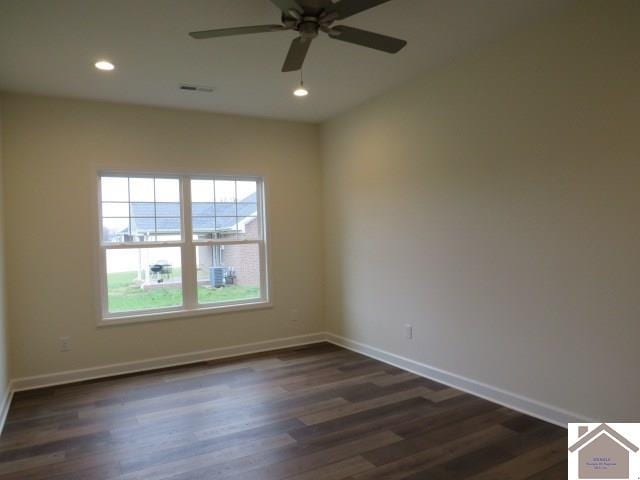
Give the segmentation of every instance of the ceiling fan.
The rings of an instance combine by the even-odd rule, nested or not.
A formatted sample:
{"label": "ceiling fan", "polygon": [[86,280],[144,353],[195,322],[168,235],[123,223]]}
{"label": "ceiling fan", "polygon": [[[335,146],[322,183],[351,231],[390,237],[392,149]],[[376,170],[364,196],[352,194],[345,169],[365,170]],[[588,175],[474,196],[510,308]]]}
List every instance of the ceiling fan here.
{"label": "ceiling fan", "polygon": [[372,32],[343,25],[332,26],[334,22],[341,20],[389,1],[390,0],[271,0],[282,12],[281,18],[282,24],[261,25],[190,32],[190,36],[195,39],[204,39],[237,35],[292,30],[299,32],[299,36],[293,40],[282,68],[283,72],[297,71],[301,69],[311,43],[320,31],[326,33],[331,38],[390,53],[397,53],[406,45],[407,41]]}

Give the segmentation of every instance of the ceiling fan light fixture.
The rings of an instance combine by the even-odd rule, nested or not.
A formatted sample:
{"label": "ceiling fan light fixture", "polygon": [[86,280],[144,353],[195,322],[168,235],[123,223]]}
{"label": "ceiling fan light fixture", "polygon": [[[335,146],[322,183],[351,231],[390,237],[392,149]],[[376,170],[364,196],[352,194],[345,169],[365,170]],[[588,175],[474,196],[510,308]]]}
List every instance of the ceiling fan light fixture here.
{"label": "ceiling fan light fixture", "polygon": [[300,71],[300,83],[298,87],[294,90],[293,94],[297,97],[306,97],[309,93],[309,92],[304,85],[303,76],[303,72],[301,68]]}
{"label": "ceiling fan light fixture", "polygon": [[306,88],[302,82],[301,82],[299,86],[294,90],[293,94],[297,97],[303,97],[308,96],[309,92]]}
{"label": "ceiling fan light fixture", "polygon": [[102,71],[111,71],[115,69],[115,68],[114,64],[106,60],[99,60],[94,63],[95,68]]}

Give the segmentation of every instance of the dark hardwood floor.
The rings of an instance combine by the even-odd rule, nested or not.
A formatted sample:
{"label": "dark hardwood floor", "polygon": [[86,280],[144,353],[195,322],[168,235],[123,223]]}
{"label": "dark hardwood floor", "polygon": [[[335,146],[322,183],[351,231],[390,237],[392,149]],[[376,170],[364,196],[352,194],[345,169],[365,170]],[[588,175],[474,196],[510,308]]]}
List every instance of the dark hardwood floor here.
{"label": "dark hardwood floor", "polygon": [[95,480],[213,479],[236,480],[347,480],[399,479],[548,480],[567,478],[566,430],[326,343],[312,346],[86,382],[19,393],[15,395],[0,443],[0,479]]}

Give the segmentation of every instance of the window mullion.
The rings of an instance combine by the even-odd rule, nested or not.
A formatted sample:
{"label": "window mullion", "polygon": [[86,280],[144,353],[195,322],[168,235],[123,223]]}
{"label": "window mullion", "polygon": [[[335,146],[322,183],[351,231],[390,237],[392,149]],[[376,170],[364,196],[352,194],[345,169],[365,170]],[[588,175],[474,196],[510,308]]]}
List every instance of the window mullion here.
{"label": "window mullion", "polygon": [[266,245],[263,239],[258,242],[259,253],[260,271],[260,291],[261,299],[264,301],[268,300],[270,297],[268,277],[268,271],[267,258]]}
{"label": "window mullion", "polygon": [[99,252],[99,270],[100,272],[99,287],[101,298],[100,307],[100,311],[102,318],[106,318],[108,314],[108,285],[107,278],[106,259],[106,255],[107,249],[104,247],[100,247]]}
{"label": "window mullion", "polygon": [[217,239],[218,234],[217,233],[217,208],[216,187],[216,180],[214,176],[213,181],[213,231],[212,235],[213,239]]}
{"label": "window mullion", "polygon": [[189,177],[181,177],[181,191],[182,215],[183,227],[182,229],[184,237],[181,249],[183,297],[184,306],[189,309],[197,307],[197,279],[196,268],[195,249],[193,245],[191,187]]}
{"label": "window mullion", "polygon": [[154,239],[156,240],[158,239],[157,214],[156,187],[157,181],[156,183],[156,178],[153,178],[153,191],[154,223]]}
{"label": "window mullion", "polygon": [[127,197],[128,219],[128,224],[129,226],[128,231],[128,235],[131,239],[133,238],[133,234],[131,216],[131,187],[130,182],[131,184],[131,179],[127,177]]}
{"label": "window mullion", "polygon": [[151,249],[165,247],[181,247],[183,244],[183,242],[177,241],[170,241],[166,242],[138,242],[116,243],[104,243],[100,244],[101,248],[114,250],[119,249]]}

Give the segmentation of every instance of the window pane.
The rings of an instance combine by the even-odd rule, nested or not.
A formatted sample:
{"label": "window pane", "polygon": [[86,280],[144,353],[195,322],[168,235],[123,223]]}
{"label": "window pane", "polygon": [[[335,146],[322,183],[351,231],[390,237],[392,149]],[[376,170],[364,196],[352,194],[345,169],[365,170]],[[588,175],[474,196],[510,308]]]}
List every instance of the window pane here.
{"label": "window pane", "polygon": [[241,217],[250,216],[257,216],[257,203],[237,203],[237,216]]}
{"label": "window pane", "polygon": [[156,232],[158,236],[158,241],[165,241],[165,236],[167,242],[169,237],[175,238],[176,234],[177,236],[181,230],[181,218],[161,217],[156,217]]}
{"label": "window pane", "polygon": [[180,207],[180,203],[156,203],[156,216],[161,217],[180,217],[181,215]]}
{"label": "window pane", "polygon": [[129,203],[112,203],[102,202],[102,217],[129,217]]}
{"label": "window pane", "polygon": [[197,203],[192,203],[192,216],[196,217],[209,216],[214,217],[215,213],[214,203],[204,203],[201,202]]}
{"label": "window pane", "polygon": [[258,240],[261,238],[259,224],[257,217],[244,217],[242,218],[238,218],[238,223],[237,240]]}
{"label": "window pane", "polygon": [[155,202],[154,185],[154,178],[129,178],[130,194],[130,202]]}
{"label": "window pane", "polygon": [[146,236],[154,234],[156,230],[155,222],[155,218],[151,217],[151,218],[144,217],[140,218],[134,218],[136,217],[130,219],[131,229],[131,234],[136,237],[133,241],[149,241],[151,240],[143,237],[147,237]]}
{"label": "window pane", "polygon": [[[192,193],[192,224],[194,240],[212,239],[225,240],[245,239],[250,240],[261,239],[258,206],[258,182],[254,180],[198,179],[191,181]],[[215,226],[211,225],[212,217],[214,217]],[[206,217],[205,221],[200,217]]]}
{"label": "window pane", "polygon": [[158,233],[156,237],[157,242],[158,241],[166,242],[173,241],[178,242],[182,240],[181,235],[175,235],[162,233]]}
{"label": "window pane", "polygon": [[[178,240],[182,239],[180,191],[180,180],[176,178],[110,177],[103,177],[101,181],[103,196],[111,200],[102,202],[103,230],[103,241],[110,242],[148,242]],[[110,218],[118,218],[117,222],[114,220],[106,221]],[[120,203],[116,203],[115,199],[119,199]],[[155,202],[156,198],[162,201]]]}
{"label": "window pane", "polygon": [[217,238],[222,239],[236,239],[237,225],[237,219],[234,215],[234,217],[216,217],[216,232]]}
{"label": "window pane", "polygon": [[179,180],[175,179],[155,178],[155,202],[170,202],[175,203],[180,201],[180,193]]}
{"label": "window pane", "polygon": [[191,196],[192,202],[197,202],[214,203],[214,184],[213,180],[204,180],[196,179],[191,181]]}
{"label": "window pane", "polygon": [[193,217],[193,239],[196,240],[210,239],[214,238],[213,233],[215,229],[215,217]]}
{"label": "window pane", "polygon": [[125,239],[129,237],[129,218],[104,218],[102,221],[102,238],[104,242],[121,242],[126,241]]}
{"label": "window pane", "polygon": [[130,219],[131,223],[131,231],[132,237],[130,241],[171,241],[180,239],[181,218],[175,218],[168,217],[146,218],[147,217],[138,218],[134,217]]}
{"label": "window pane", "polygon": [[129,202],[128,191],[128,178],[124,177],[101,177],[101,200],[107,202]]}
{"label": "window pane", "polygon": [[234,245],[211,245],[195,247],[196,251],[196,260],[198,288],[198,304],[212,304],[224,302],[237,302],[261,298],[260,285],[260,252],[258,244],[236,244]]}
{"label": "window pane", "polygon": [[217,202],[215,205],[215,216],[236,216],[236,202]]}
{"label": "window pane", "polygon": [[248,202],[253,203],[257,202],[256,197],[257,186],[256,181],[237,181],[237,202]]}
{"label": "window pane", "polygon": [[154,217],[156,208],[155,207],[156,204],[152,202],[133,202],[129,204],[130,206],[130,216],[135,217]]}
{"label": "window pane", "polygon": [[106,250],[108,306],[108,313],[131,312],[152,309],[182,306],[181,257],[180,248],[176,247],[162,248],[126,249]]}
{"label": "window pane", "polygon": [[236,202],[236,194],[235,190],[236,182],[232,180],[215,180],[215,202]]}

